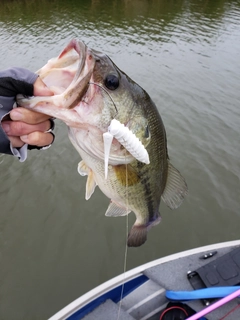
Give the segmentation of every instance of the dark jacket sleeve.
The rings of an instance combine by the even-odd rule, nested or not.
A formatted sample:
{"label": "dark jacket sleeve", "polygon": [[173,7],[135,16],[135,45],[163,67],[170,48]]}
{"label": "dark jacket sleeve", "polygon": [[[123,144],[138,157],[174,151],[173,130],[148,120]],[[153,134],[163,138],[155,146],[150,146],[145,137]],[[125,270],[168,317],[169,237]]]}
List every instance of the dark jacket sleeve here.
{"label": "dark jacket sleeve", "polygon": [[11,68],[0,72],[0,153],[11,154],[16,155],[16,152],[13,152],[13,148],[11,148],[9,139],[2,129],[1,122],[6,115],[12,110],[16,99],[15,100],[16,95],[20,93],[29,96],[33,96],[33,85],[38,76],[34,73],[26,69],[20,68]]}

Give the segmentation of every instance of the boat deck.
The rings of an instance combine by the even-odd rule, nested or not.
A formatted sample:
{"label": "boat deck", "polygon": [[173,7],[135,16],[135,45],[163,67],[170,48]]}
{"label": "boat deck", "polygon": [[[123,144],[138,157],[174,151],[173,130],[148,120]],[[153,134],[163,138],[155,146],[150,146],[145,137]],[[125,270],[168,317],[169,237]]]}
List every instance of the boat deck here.
{"label": "boat deck", "polygon": [[[222,255],[229,252],[231,248],[223,248],[213,257],[208,260],[198,259],[202,255],[198,253],[191,256],[183,257],[178,259],[176,264],[175,260],[167,262],[167,268],[164,263],[153,267],[144,271],[143,273],[149,280],[142,284],[139,288],[128,295],[120,302],[117,304],[111,301],[110,299],[101,305],[90,314],[83,318],[86,320],[94,320],[98,319],[111,320],[115,319],[124,320],[159,320],[159,316],[169,301],[165,296],[166,290],[181,291],[191,291],[193,289],[187,278],[187,272],[195,270],[209,262],[218,258],[220,253]],[[240,299],[238,298],[215,310],[205,317],[209,320],[218,320],[229,313],[225,320],[235,320],[240,319],[240,307],[231,313],[230,312],[240,304]],[[206,307],[201,301],[197,300],[193,301],[184,302],[196,311],[199,311]],[[121,309],[119,312],[119,306],[121,303]]]}
{"label": "boat deck", "polygon": [[[166,290],[177,291],[194,291],[187,277],[188,271],[193,271],[212,262],[235,249],[240,247],[240,241],[230,242],[231,245],[221,244],[213,246],[209,246],[191,250],[160,259],[129,271],[124,276],[122,275],[110,280],[77,300],[73,303],[51,318],[50,320],[59,320],[63,319],[74,320],[78,319],[91,320],[157,320],[167,305],[169,301],[166,297]],[[230,320],[235,320],[240,319],[240,298],[236,298],[205,316],[209,320],[219,320],[223,319]],[[205,308],[204,304],[199,300],[193,300],[184,302],[197,312]],[[217,249],[217,254],[208,259],[199,259],[202,255]],[[123,298],[119,302],[120,293],[122,286],[124,282],[124,287]],[[129,283],[134,288],[130,293],[128,290]],[[238,250],[238,255],[239,269],[240,267],[240,250]],[[237,276],[240,276],[240,271]]]}

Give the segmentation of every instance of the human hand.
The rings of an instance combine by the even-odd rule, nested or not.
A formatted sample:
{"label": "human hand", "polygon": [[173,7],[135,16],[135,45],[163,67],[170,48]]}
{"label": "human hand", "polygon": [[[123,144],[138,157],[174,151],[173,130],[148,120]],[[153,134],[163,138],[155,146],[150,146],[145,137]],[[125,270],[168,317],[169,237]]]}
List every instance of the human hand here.
{"label": "human hand", "polygon": [[[10,113],[10,120],[2,121],[2,125],[3,129],[7,135],[13,147],[17,148],[22,147],[25,143],[36,146],[41,147],[46,146],[52,143],[54,139],[54,135],[49,132],[45,132],[52,128],[52,123],[49,116],[30,110],[20,107],[13,109]],[[52,96],[53,92],[44,84],[42,80],[38,77],[34,84],[34,96]]]}

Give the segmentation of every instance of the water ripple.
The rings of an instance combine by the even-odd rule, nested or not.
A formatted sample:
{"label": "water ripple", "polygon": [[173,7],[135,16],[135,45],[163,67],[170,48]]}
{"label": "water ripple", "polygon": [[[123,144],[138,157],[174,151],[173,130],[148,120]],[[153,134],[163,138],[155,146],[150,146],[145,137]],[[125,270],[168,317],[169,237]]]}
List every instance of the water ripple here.
{"label": "water ripple", "polygon": [[[131,0],[98,0],[94,1],[56,0],[1,0],[0,5],[0,43],[1,69],[14,65],[37,70],[50,58],[57,55],[72,37],[78,37],[94,48],[107,53],[115,63],[146,90],[155,102],[166,127],[170,159],[186,178],[190,191],[188,198],[176,212],[169,213],[167,207],[161,204],[161,213],[164,217],[162,225],[153,230],[145,247],[130,253],[129,267],[152,260],[162,255],[184,249],[190,246],[239,238],[239,226],[240,164],[239,160],[240,112],[240,66],[239,62],[240,42],[240,1],[230,0],[213,1],[201,0]],[[41,319],[46,319],[72,299],[121,270],[122,262],[118,249],[124,241],[122,234],[125,229],[124,220],[113,221],[102,216],[108,202],[97,189],[89,203],[84,200],[85,180],[77,176],[75,167],[80,158],[69,144],[64,124],[57,123],[55,144],[46,153],[30,152],[27,162],[20,164],[9,156],[0,157],[1,179],[5,182],[0,185],[1,204],[1,240],[0,251],[2,258],[0,293],[3,297],[0,311],[0,318],[7,314],[12,319],[33,319],[37,313]],[[90,278],[84,274],[93,266],[98,265],[101,257],[101,276],[93,270]],[[81,287],[75,285],[76,281]]]}

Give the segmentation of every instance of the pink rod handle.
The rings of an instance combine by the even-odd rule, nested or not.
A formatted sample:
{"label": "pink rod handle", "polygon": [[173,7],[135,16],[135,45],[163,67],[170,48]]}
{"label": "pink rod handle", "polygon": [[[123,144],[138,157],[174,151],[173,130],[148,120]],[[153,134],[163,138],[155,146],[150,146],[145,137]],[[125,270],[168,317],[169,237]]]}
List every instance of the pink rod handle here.
{"label": "pink rod handle", "polygon": [[211,312],[221,306],[239,296],[240,296],[240,289],[223,298],[206,308],[190,317],[185,320],[197,320],[201,317]]}

